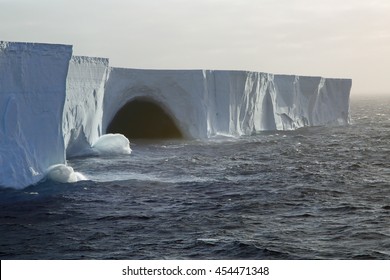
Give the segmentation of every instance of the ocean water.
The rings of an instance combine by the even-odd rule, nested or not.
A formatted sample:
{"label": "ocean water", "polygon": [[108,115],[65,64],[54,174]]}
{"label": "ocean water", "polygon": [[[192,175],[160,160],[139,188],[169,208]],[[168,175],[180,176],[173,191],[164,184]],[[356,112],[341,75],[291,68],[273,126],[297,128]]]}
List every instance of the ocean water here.
{"label": "ocean water", "polygon": [[133,153],[129,156],[76,158],[67,162],[76,170],[87,176],[90,180],[71,184],[61,184],[48,181],[20,190],[0,189],[0,259],[390,259],[390,98],[351,98],[351,125],[340,127],[315,127],[299,129],[295,131],[273,131],[236,139],[229,138],[204,141],[132,142]]}

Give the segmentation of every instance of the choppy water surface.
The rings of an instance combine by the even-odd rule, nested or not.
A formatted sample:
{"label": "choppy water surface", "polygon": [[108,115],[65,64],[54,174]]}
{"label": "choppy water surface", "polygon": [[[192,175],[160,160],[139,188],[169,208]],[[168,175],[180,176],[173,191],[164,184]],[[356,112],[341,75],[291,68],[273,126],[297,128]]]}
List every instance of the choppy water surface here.
{"label": "choppy water surface", "polygon": [[290,132],[269,132],[238,139],[223,139],[207,141],[172,141],[156,143],[132,143],[133,152],[130,156],[105,158],[81,158],[70,160],[69,164],[92,180],[73,184],[57,184],[49,181],[20,191],[0,189],[0,259],[248,259],[390,259],[390,98],[352,99],[352,124],[346,127],[322,127],[306,128]]}

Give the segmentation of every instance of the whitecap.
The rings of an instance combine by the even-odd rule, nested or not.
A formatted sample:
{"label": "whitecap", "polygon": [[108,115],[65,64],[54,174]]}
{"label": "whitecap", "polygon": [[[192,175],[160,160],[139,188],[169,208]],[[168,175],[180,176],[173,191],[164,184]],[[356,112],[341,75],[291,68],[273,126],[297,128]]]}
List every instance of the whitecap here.
{"label": "whitecap", "polygon": [[87,179],[84,175],[78,172],[75,172],[73,168],[69,166],[62,164],[56,164],[58,165],[54,165],[50,166],[46,172],[46,178],[57,182],[64,183],[72,183]]}

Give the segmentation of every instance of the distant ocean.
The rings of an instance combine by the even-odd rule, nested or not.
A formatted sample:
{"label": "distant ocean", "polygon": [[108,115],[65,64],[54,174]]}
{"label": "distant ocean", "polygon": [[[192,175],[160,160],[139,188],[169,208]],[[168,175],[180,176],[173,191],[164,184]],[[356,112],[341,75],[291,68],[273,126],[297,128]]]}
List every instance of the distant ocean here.
{"label": "distant ocean", "polygon": [[313,127],[289,131],[264,132],[249,137],[214,139],[207,141],[176,141],[144,142],[132,141],[132,154],[127,156],[77,158],[67,161],[75,169],[91,180],[70,184],[63,184],[47,181],[23,190],[0,189],[0,259],[390,259],[390,97],[353,97],[351,101],[351,125],[339,127]]}

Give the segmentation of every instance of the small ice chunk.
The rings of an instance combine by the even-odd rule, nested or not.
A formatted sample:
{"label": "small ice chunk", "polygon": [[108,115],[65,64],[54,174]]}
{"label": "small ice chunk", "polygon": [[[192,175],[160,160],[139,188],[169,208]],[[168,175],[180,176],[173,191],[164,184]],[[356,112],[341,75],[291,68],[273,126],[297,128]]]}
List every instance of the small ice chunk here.
{"label": "small ice chunk", "polygon": [[123,135],[121,134],[105,134],[100,137],[92,146],[93,151],[97,153],[99,155],[117,155],[130,154],[131,152],[130,143],[128,139]]}

